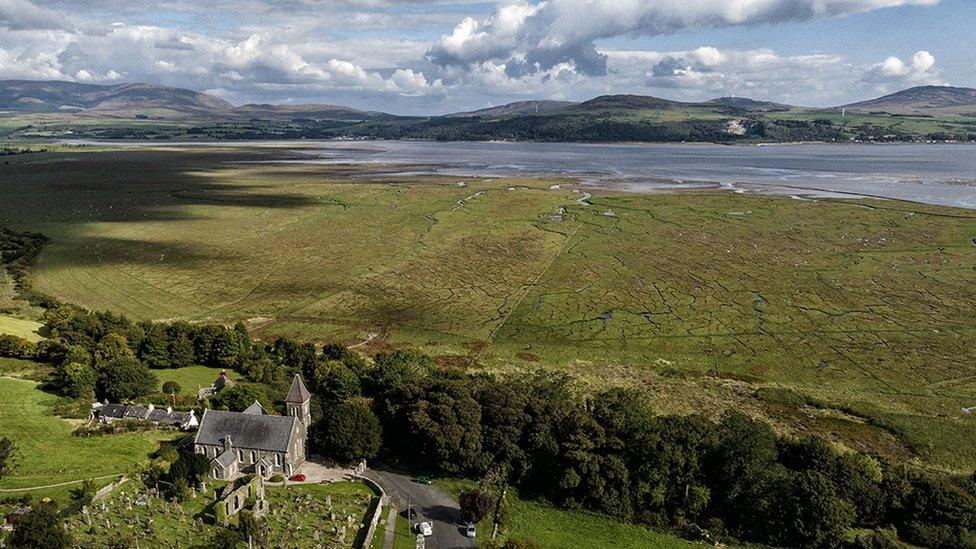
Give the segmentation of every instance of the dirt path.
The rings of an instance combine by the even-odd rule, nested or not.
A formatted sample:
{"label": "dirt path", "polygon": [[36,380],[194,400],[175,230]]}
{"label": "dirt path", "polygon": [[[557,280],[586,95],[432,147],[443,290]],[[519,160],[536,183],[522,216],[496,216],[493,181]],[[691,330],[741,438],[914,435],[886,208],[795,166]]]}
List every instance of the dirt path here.
{"label": "dirt path", "polygon": [[121,476],[121,474],[111,474],[95,477],[91,477],[83,479],[50,484],[30,487],[7,489],[0,489],[0,493],[6,493],[37,490],[57,487],[86,482],[86,480],[101,480],[109,478],[113,478]]}
{"label": "dirt path", "polygon": [[393,505],[390,506],[387,518],[387,522],[384,541],[384,549],[393,549],[393,546],[395,538],[395,534],[397,514],[397,508]]}
{"label": "dirt path", "polygon": [[380,334],[372,332],[367,335],[365,340],[357,344],[349,346],[349,349],[361,347],[367,345]]}

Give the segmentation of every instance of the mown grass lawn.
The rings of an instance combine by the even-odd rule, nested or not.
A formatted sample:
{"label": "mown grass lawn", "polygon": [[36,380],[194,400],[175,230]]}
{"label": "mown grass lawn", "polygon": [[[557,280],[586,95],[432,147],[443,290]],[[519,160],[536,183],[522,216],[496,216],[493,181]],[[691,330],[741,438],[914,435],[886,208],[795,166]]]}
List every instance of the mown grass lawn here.
{"label": "mown grass lawn", "polygon": [[[19,455],[18,463],[12,473],[0,481],[0,488],[5,490],[41,486],[90,478],[128,473],[137,466],[148,462],[150,454],[158,449],[160,441],[180,437],[179,433],[172,431],[154,431],[85,438],[71,435],[77,424],[55,416],[50,409],[57,397],[39,390],[36,382],[0,376],[0,436],[7,437],[15,442]],[[33,491],[34,496],[44,496],[44,491]]]}

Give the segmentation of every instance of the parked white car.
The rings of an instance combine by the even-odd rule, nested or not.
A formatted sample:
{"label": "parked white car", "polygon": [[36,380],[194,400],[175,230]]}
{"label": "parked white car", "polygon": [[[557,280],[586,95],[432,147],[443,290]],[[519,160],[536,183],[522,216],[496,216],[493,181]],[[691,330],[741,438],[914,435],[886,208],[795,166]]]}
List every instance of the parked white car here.
{"label": "parked white car", "polygon": [[473,539],[476,537],[476,528],[474,523],[467,523],[466,534],[467,537]]}
{"label": "parked white car", "polygon": [[420,522],[415,525],[415,531],[421,534],[425,537],[430,537],[433,533],[432,523],[426,521],[424,522]]}

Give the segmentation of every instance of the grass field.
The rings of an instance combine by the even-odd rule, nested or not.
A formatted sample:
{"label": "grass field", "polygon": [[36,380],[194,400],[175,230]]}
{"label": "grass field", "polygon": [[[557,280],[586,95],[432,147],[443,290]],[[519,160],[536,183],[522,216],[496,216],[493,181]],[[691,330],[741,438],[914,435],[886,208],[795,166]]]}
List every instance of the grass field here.
{"label": "grass field", "polygon": [[162,385],[168,381],[176,381],[180,386],[182,395],[195,396],[199,387],[210,387],[220,374],[220,369],[201,366],[191,366],[182,368],[153,370],[158,379],[158,389],[162,392]]}
{"label": "grass field", "polygon": [[0,315],[0,334],[7,334],[16,336],[33,342],[37,342],[44,338],[39,332],[43,325],[38,322],[4,315]]}
{"label": "grass field", "polygon": [[[938,467],[965,470],[976,468],[976,453],[956,440],[976,440],[976,419],[961,410],[976,403],[973,336],[976,329],[976,213],[889,201],[808,201],[707,192],[642,196],[596,191],[591,206],[579,204],[571,182],[554,179],[487,180],[390,175],[391,167],[237,163],[288,156],[286,149],[216,147],[32,154],[12,157],[0,185],[0,224],[46,234],[54,239],[35,263],[36,286],[65,300],[142,319],[245,320],[260,338],[286,334],[309,340],[357,343],[377,334],[363,350],[403,345],[419,347],[443,363],[503,373],[552,368],[576,373],[594,388],[618,383],[645,387],[659,411],[719,413],[732,408],[769,417],[782,426],[812,425],[811,414],[841,414],[841,419],[816,421],[823,435],[849,446],[870,449],[892,437],[915,458]],[[819,405],[771,409],[753,396],[759,386],[786,387],[813,398]],[[562,207],[562,221],[551,218]]]}
{"label": "grass field", "polygon": [[[139,464],[147,463],[150,454],[157,449],[161,440],[173,438],[179,434],[169,431],[156,431],[87,438],[71,436],[75,425],[52,414],[51,407],[56,397],[38,390],[36,382],[0,376],[0,436],[11,438],[17,446],[19,459],[12,473],[0,481],[0,498],[20,494],[19,489],[127,473]],[[35,498],[49,495],[44,490],[31,490]],[[54,492],[63,493],[63,488]]]}
{"label": "grass field", "polygon": [[[596,549],[613,548],[688,548],[705,546],[682,540],[670,534],[653,531],[642,526],[622,523],[612,518],[595,513],[572,511],[555,508],[541,503],[519,499],[512,489],[506,495],[506,507],[503,525],[500,531],[500,541],[522,538],[530,540],[542,548],[585,547]],[[436,485],[456,499],[465,491],[477,488],[477,483],[465,479],[453,478],[435,479]],[[489,517],[477,525],[480,539],[488,539],[492,529],[492,519]]]}
{"label": "grass field", "polygon": [[586,547],[596,549],[661,549],[706,547],[706,545],[687,542],[669,534],[655,532],[640,526],[621,523],[611,518],[591,513],[560,510],[537,503],[520,501],[512,507],[505,531],[505,539],[521,538],[528,539],[544,549],[553,549],[569,547]]}

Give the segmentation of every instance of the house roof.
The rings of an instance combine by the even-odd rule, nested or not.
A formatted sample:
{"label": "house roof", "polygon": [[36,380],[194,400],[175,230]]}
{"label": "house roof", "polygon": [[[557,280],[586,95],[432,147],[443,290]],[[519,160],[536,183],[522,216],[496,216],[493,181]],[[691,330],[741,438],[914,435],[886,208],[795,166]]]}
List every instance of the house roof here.
{"label": "house roof", "polygon": [[107,417],[120,418],[124,416],[126,406],[121,404],[105,404],[97,409],[97,414],[101,416]]}
{"label": "house roof", "polygon": [[267,415],[267,411],[263,407],[256,399],[253,403],[241,413],[248,414]]}
{"label": "house roof", "polygon": [[212,461],[216,462],[216,463],[223,468],[226,468],[232,464],[237,460],[237,455],[234,449],[230,449],[223,452]]}
{"label": "house roof", "polygon": [[146,419],[150,411],[148,407],[140,405],[131,405],[125,407],[124,417],[128,417],[142,419]]}
{"label": "house roof", "polygon": [[286,453],[293,435],[297,418],[290,416],[280,416],[249,414],[214,410],[206,410],[202,418],[195,440],[195,444],[201,444],[222,446],[225,438],[230,435],[235,448],[254,449]]}
{"label": "house roof", "polygon": [[311,396],[302,379],[299,374],[295,374],[290,388],[285,398],[285,402],[290,403],[301,403],[307,401]]}

